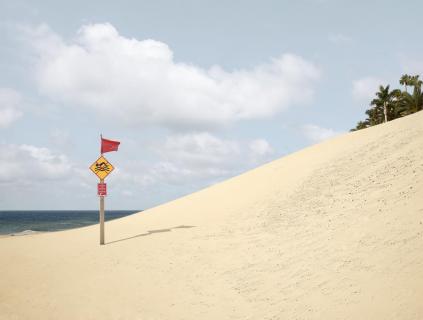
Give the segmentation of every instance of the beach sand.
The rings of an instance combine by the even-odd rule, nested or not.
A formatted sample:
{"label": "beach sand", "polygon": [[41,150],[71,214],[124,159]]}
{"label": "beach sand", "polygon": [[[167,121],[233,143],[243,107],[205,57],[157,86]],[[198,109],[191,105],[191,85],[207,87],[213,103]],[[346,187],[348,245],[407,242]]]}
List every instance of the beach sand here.
{"label": "beach sand", "polygon": [[106,245],[100,247],[98,226],[58,232],[0,239],[0,319],[292,319],[423,319],[423,111],[413,115],[361,131],[346,134],[300,151],[201,191],[132,216],[106,223]]}

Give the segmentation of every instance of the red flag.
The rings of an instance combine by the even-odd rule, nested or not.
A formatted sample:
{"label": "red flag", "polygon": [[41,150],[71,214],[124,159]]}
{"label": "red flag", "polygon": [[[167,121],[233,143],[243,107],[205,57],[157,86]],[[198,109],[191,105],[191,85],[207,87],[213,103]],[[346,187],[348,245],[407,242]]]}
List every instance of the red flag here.
{"label": "red flag", "polygon": [[101,154],[112,151],[118,151],[118,146],[119,148],[120,142],[118,141],[116,141],[105,139],[101,137]]}

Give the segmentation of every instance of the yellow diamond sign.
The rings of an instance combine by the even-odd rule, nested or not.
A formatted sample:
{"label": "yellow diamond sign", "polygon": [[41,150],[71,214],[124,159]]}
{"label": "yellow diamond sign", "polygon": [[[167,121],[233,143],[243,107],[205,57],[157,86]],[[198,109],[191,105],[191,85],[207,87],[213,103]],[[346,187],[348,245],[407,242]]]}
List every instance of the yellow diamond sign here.
{"label": "yellow diamond sign", "polygon": [[111,163],[109,163],[107,159],[103,156],[100,156],[90,167],[91,171],[95,174],[102,180],[106,178],[113,170],[114,168]]}

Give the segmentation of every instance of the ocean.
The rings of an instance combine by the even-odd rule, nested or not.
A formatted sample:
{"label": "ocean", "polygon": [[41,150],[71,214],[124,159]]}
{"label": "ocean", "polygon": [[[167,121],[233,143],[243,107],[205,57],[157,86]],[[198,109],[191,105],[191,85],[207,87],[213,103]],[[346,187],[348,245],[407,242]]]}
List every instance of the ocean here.
{"label": "ocean", "polygon": [[[87,226],[90,225],[97,224],[99,220],[99,210],[70,210],[50,211],[38,210],[36,211],[0,211],[0,235],[19,235],[38,232],[58,231]],[[105,218],[106,222],[115,219],[127,216],[142,210],[105,210]]]}

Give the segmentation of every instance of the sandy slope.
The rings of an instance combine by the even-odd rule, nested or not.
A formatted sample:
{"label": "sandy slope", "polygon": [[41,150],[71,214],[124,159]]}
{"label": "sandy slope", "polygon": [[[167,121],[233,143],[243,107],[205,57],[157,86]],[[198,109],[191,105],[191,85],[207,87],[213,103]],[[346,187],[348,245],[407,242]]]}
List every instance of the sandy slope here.
{"label": "sandy slope", "polygon": [[369,129],[349,134],[303,150],[215,186],[139,214],[106,224],[106,246],[99,247],[97,226],[63,232],[0,239],[0,319],[385,319],[423,319],[423,112]]}

